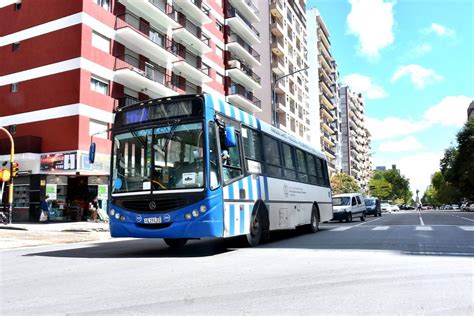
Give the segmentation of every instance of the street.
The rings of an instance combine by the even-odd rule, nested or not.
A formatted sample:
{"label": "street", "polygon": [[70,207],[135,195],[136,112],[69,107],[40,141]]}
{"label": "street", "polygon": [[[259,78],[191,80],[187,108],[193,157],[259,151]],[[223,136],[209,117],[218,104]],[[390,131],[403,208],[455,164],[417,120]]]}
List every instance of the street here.
{"label": "street", "polygon": [[474,307],[474,213],[433,211],[407,211],[375,217],[369,216],[364,223],[357,219],[351,223],[330,222],[322,224],[320,233],[309,235],[294,231],[274,233],[270,242],[255,248],[244,247],[239,240],[212,239],[191,241],[183,250],[169,250],[162,240],[132,239],[11,249],[1,251],[1,315],[59,314],[249,314],[439,314],[471,315]]}

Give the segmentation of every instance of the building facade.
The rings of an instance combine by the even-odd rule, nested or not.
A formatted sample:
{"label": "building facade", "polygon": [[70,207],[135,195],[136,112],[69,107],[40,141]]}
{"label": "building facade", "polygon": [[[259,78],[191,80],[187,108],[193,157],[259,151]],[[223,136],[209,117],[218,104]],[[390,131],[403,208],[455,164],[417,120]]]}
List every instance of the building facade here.
{"label": "building facade", "polygon": [[[8,127],[13,134],[16,144],[16,159],[20,164],[20,177],[15,178],[15,205],[14,220],[32,220],[37,216],[40,200],[46,196],[55,201],[56,220],[78,220],[87,217],[87,201],[98,195],[106,208],[106,185],[108,181],[111,142],[107,133],[100,133],[112,125],[114,109],[140,100],[181,94],[206,92],[227,97],[227,101],[251,113],[262,115],[262,105],[254,91],[262,89],[262,79],[252,70],[258,68],[264,73],[259,54],[252,46],[261,43],[260,36],[253,24],[261,21],[258,8],[251,1],[223,0],[152,0],[146,1],[124,0],[94,0],[74,1],[52,0],[10,0],[2,2],[0,9],[0,105],[0,126]],[[87,154],[92,135],[97,145],[96,163],[89,165]],[[0,161],[7,161],[8,145],[4,136],[0,136]]]}
{"label": "building facade", "polygon": [[341,114],[339,106],[339,97],[337,88],[338,75],[336,63],[331,53],[331,49],[330,34],[317,8],[309,10],[308,19],[309,42],[314,43],[312,47],[309,47],[310,81],[311,85],[310,92],[311,121],[319,128],[318,132],[312,130],[313,144],[319,147],[327,156],[330,173],[334,174],[341,171],[342,155],[340,141],[340,126]]}
{"label": "building facade", "polygon": [[348,86],[344,86],[339,89],[341,108],[342,152],[342,171],[355,178],[362,190],[368,192],[368,183],[370,179],[372,170],[370,147],[370,134],[365,125],[365,119],[364,100],[361,94],[351,91]]}
{"label": "building facade", "polygon": [[271,58],[273,105],[270,121],[281,129],[310,142],[311,130],[308,97],[309,90],[308,81],[307,38],[305,1],[296,1],[270,0]]}

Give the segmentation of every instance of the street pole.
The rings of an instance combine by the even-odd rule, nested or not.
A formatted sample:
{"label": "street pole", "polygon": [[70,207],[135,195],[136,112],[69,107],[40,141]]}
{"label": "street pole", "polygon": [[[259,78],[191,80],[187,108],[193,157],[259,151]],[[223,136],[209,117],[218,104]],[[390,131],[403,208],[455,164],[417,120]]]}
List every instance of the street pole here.
{"label": "street pole", "polygon": [[14,141],[12,136],[8,130],[0,126],[0,130],[4,131],[7,135],[9,138],[11,143],[10,160],[10,178],[9,182],[8,203],[8,213],[9,211],[8,219],[10,225],[12,223],[13,193],[13,172],[14,152],[15,152],[14,147]]}
{"label": "street pole", "polygon": [[276,108],[277,110],[276,101],[276,86],[279,80],[283,79],[287,77],[295,74],[305,70],[309,69],[309,65],[308,67],[303,68],[284,75],[275,79],[272,85],[272,90],[273,110],[273,126],[276,127],[277,127],[277,114]]}

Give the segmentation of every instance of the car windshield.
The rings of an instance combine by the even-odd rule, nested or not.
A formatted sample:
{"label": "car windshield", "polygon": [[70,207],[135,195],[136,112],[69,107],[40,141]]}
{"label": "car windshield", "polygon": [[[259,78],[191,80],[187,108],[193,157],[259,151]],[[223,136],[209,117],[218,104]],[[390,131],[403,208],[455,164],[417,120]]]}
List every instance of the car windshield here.
{"label": "car windshield", "polygon": [[350,205],[351,200],[350,197],[335,197],[331,200],[333,200],[333,205],[336,206]]}
{"label": "car windshield", "polygon": [[115,135],[114,140],[113,187],[113,193],[154,190],[163,190],[197,188],[204,188],[203,135],[202,123],[190,123],[186,124],[172,124],[160,127],[132,131]]}
{"label": "car windshield", "polygon": [[365,204],[366,206],[370,206],[375,205],[375,200],[373,199],[365,199]]}

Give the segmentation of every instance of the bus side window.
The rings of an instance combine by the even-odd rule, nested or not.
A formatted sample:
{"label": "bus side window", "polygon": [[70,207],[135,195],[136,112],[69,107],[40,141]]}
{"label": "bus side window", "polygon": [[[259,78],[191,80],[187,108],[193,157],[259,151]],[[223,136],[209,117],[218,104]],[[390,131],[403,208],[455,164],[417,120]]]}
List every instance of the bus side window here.
{"label": "bus side window", "polygon": [[247,128],[243,126],[241,130],[243,145],[245,161],[246,170],[251,173],[260,173],[263,171],[262,168],[263,155],[262,150],[262,136],[260,132]]}
{"label": "bus side window", "polygon": [[296,180],[296,169],[295,165],[294,152],[292,146],[282,143],[285,170],[285,178],[292,180]]}
{"label": "bus side window", "polygon": [[264,147],[264,151],[265,155],[264,158],[266,162],[266,167],[267,175],[273,177],[282,177],[282,172],[280,154],[279,145],[278,141],[268,136],[264,135],[263,139]]}
{"label": "bus side window", "polygon": [[[235,178],[240,177],[243,173],[241,164],[240,147],[240,138],[237,132],[236,137],[237,142],[236,146],[227,149],[222,151],[221,155],[223,159],[222,163],[223,169],[223,175],[224,183],[228,183]],[[223,156],[228,156],[229,157],[225,157],[225,162]]]}
{"label": "bus side window", "polygon": [[318,180],[318,185],[325,185],[325,182],[323,169],[323,160],[320,158],[316,157],[316,168]]}
{"label": "bus side window", "polygon": [[301,181],[308,182],[307,167],[306,165],[305,154],[302,150],[298,149],[296,149],[297,160],[298,168],[298,176],[300,180]]}
{"label": "bus side window", "polygon": [[315,164],[315,160],[314,156],[308,153],[307,152],[306,156],[308,168],[309,180],[311,184],[316,184],[318,183],[316,169]]}

